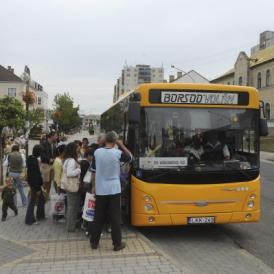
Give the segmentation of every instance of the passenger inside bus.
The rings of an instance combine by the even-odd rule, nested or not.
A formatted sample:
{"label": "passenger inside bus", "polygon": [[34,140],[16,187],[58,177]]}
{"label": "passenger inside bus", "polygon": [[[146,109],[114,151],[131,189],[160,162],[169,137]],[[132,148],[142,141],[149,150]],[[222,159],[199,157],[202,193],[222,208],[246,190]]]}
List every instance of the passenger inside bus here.
{"label": "passenger inside bus", "polygon": [[230,152],[227,145],[222,143],[219,141],[217,132],[210,132],[207,136],[207,141],[203,148],[204,152],[202,159],[208,161],[229,160],[230,158]]}
{"label": "passenger inside bus", "polygon": [[188,159],[190,163],[196,162],[200,161],[204,151],[202,144],[202,140],[201,136],[197,135],[195,135],[194,135],[191,140],[190,137],[187,141],[186,139],[186,145],[184,149],[185,155],[188,156]]}

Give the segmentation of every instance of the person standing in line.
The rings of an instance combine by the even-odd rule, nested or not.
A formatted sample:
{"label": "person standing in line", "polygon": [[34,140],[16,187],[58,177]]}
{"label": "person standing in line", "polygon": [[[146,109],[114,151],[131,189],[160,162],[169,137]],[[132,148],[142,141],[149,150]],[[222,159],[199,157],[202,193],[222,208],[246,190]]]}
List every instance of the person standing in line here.
{"label": "person standing in line", "polygon": [[[13,178],[13,180],[14,188],[19,190],[19,191],[21,198],[22,204],[24,207],[27,206],[27,199],[24,191],[24,187],[22,182],[20,178],[20,176],[25,166],[25,161],[22,155],[19,151],[19,146],[17,145],[13,145],[12,147],[12,151],[8,156],[8,162],[9,176]],[[14,202],[17,207],[17,198],[15,194],[14,198]]]}
{"label": "person standing in line", "polygon": [[47,193],[49,195],[51,187],[51,181],[53,176],[52,167],[56,152],[56,141],[58,137],[57,133],[55,132],[50,132],[47,137],[47,139],[42,141],[41,146],[42,146],[41,157],[41,170],[43,181],[43,187]]}
{"label": "person standing in line", "polygon": [[[27,162],[27,180],[30,187],[30,197],[28,206],[25,219],[25,222],[27,225],[38,224],[37,221],[41,221],[41,220],[45,219],[45,210],[44,205],[45,203],[44,198],[41,187],[42,189],[43,182],[38,159],[40,157],[41,153],[41,146],[36,144],[33,148],[33,154],[28,157]],[[37,206],[36,219],[34,216],[34,208],[37,201]]]}
{"label": "person standing in line", "polygon": [[16,191],[14,187],[13,186],[13,178],[11,177],[7,177],[6,180],[6,185],[3,189],[2,192],[1,197],[3,201],[2,206],[2,222],[6,221],[8,208],[11,208],[14,212],[15,216],[19,215],[18,214],[18,211],[16,206],[14,203],[14,196],[16,195]]}
{"label": "person standing in line", "polygon": [[[64,157],[63,172],[66,172],[66,177],[74,180],[74,183],[79,185],[79,178],[81,171],[79,163],[78,164],[77,145],[73,142],[67,145],[64,153]],[[68,232],[74,232],[76,228],[77,216],[80,210],[80,195],[79,191],[75,192],[71,192],[66,189],[67,195],[67,201],[66,224],[66,228]]]}
{"label": "person standing in line", "polygon": [[[94,224],[93,224],[91,233],[90,242],[92,249],[97,249],[99,242],[103,226],[107,217],[109,217],[111,228],[111,233],[113,245],[114,246],[113,251],[119,251],[127,246],[122,241],[121,228],[120,224],[121,218],[120,195],[121,197],[120,168],[120,162],[130,162],[132,158],[131,152],[127,149],[121,141],[117,139],[117,134],[113,131],[106,134],[105,142],[105,146],[96,150],[94,154],[94,158],[92,162],[93,182],[95,181],[95,188],[96,200]],[[115,145],[118,145],[119,149],[115,148]]]}
{"label": "person standing in line", "polygon": [[60,144],[62,145],[58,145],[56,150],[57,152],[57,156],[54,161],[53,164],[53,171],[54,175],[53,179],[56,192],[59,194],[62,192],[61,189],[61,180],[63,169],[63,161],[66,145],[64,144]]}

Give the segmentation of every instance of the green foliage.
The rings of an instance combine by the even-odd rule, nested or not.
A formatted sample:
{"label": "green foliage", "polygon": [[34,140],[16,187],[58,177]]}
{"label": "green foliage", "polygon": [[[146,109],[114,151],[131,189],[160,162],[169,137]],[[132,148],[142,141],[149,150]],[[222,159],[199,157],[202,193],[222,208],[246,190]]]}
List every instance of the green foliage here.
{"label": "green foliage", "polygon": [[68,133],[73,130],[80,127],[81,123],[81,121],[78,113],[79,109],[79,107],[74,107],[73,97],[70,97],[68,93],[63,93],[65,94],[57,94],[54,99],[54,110],[52,116],[54,123],[58,124],[58,126],[59,130],[64,131],[62,132]]}
{"label": "green foliage", "polygon": [[0,98],[0,129],[1,131],[3,127],[9,126],[8,127],[17,129],[24,128],[26,115],[23,105],[20,101],[13,97],[9,97],[7,96],[3,98]]}
{"label": "green foliage", "polygon": [[39,108],[35,108],[37,109],[30,110],[28,114],[28,119],[30,123],[30,128],[37,127],[43,122],[45,118],[45,114],[43,109]]}

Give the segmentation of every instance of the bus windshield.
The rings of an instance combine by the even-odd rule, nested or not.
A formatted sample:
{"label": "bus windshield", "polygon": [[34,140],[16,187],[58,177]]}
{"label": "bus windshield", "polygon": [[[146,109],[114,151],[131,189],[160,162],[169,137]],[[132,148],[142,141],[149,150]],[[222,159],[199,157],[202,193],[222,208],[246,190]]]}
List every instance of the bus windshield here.
{"label": "bus windshield", "polygon": [[239,170],[255,169],[258,168],[258,112],[254,109],[209,108],[192,108],[148,107],[142,109],[142,118],[140,133],[139,168],[144,170],[165,169],[195,170],[195,172],[204,171]]}

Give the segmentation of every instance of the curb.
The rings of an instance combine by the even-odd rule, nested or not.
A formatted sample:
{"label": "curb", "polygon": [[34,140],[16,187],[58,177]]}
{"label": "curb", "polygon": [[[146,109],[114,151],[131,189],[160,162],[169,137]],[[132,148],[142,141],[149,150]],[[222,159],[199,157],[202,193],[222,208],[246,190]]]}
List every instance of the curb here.
{"label": "curb", "polygon": [[168,260],[171,263],[178,268],[178,270],[182,272],[183,273],[190,274],[194,274],[194,272],[189,269],[184,267],[181,265],[175,260],[161,249],[155,244],[145,236],[138,230],[135,227],[138,238],[139,237],[145,242],[149,245],[158,253]]}

